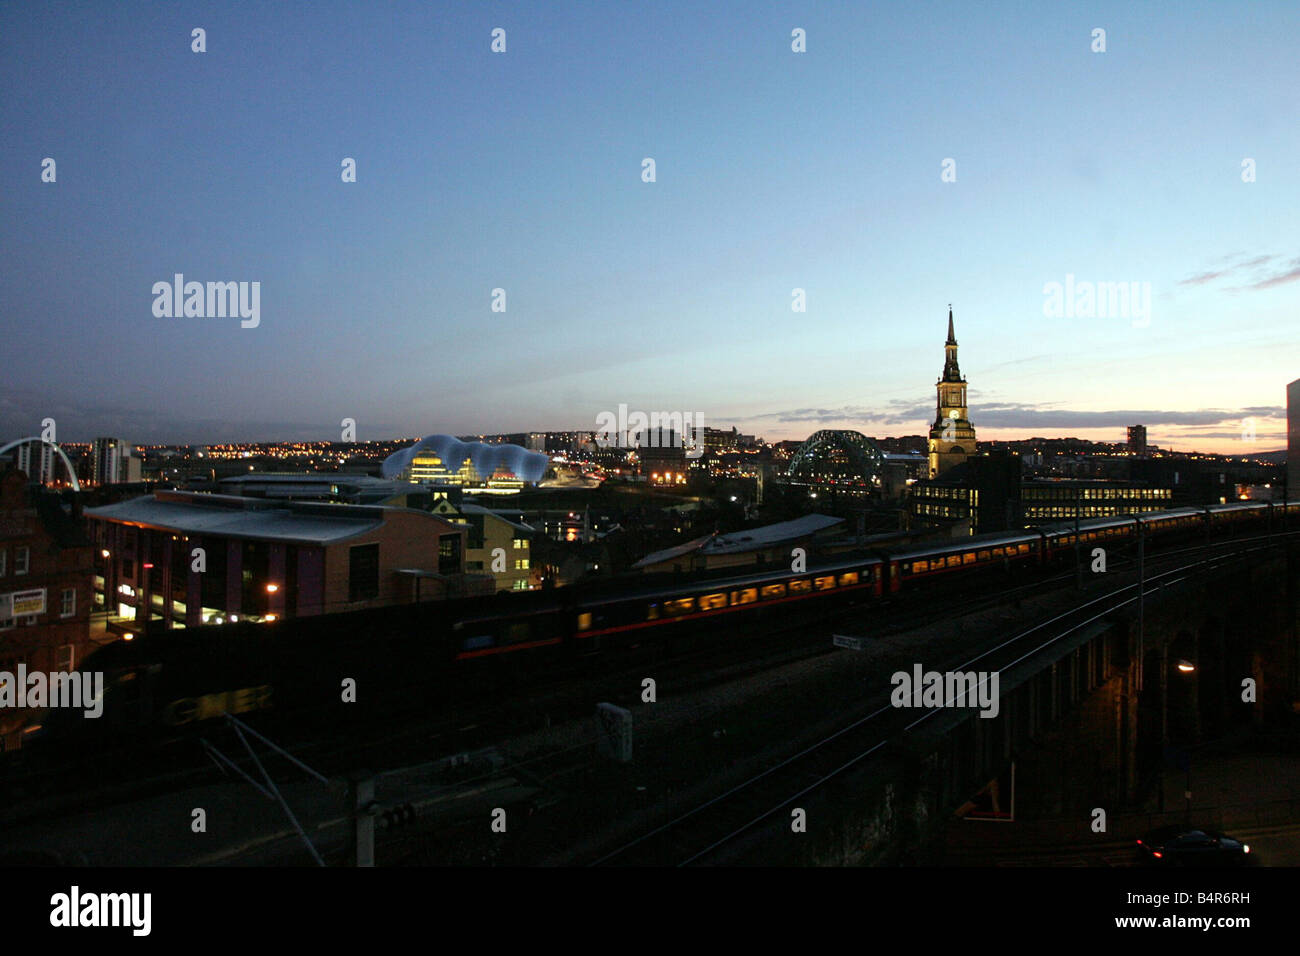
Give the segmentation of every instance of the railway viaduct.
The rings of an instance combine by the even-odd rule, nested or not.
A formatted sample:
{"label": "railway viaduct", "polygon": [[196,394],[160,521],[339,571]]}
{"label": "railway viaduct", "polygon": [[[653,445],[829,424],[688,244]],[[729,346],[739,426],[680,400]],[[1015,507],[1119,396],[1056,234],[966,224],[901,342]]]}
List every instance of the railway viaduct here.
{"label": "railway viaduct", "polygon": [[1182,820],[1183,792],[1162,793],[1161,768],[1185,765],[1198,746],[1234,734],[1294,728],[1300,692],[1300,541],[1265,549],[1243,549],[1193,573],[1148,582],[1141,612],[1136,601],[1115,609],[1099,604],[1094,620],[1051,642],[1045,633],[1042,650],[1000,672],[1001,707],[996,717],[982,718],[972,709],[945,709],[809,798],[804,808],[823,822],[797,841],[784,838],[777,826],[757,835],[728,862],[840,865],[884,865],[933,861],[954,816],[962,812],[991,821],[961,825],[991,827],[1051,819],[1076,827],[1079,839],[1087,839],[1099,808],[1110,814],[1167,810],[1170,820]]}

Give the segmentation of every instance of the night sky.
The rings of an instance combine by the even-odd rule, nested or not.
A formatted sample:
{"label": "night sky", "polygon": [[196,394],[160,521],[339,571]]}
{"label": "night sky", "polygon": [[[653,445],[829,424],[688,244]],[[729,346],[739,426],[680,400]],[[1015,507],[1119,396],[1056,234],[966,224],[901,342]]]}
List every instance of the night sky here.
{"label": "night sky", "polygon": [[[41,418],[55,417],[61,441],[111,434],[137,443],[340,438],[340,419],[356,418],[358,439],[591,427],[603,409],[681,410],[776,441],[835,426],[878,436],[924,432],[932,418],[950,301],[980,438],[1068,435],[1122,442],[1124,424],[1146,423],[1155,444],[1239,453],[1283,447],[1285,383],[1300,376],[1295,337],[1300,286],[1300,4],[1278,3],[555,3],[6,4],[0,10],[0,191],[1,438],[38,434]],[[151,287],[178,272],[188,280],[261,282],[260,325],[245,330],[236,318],[155,317]],[[1150,317],[1046,317],[1045,284],[1073,281],[1150,283]],[[57,161],[57,183],[41,182],[43,158]],[[193,27],[205,29],[207,53],[191,52]],[[807,53],[791,52],[793,28],[806,30]],[[357,182],[341,182],[343,158],[356,159]],[[807,312],[791,311],[793,288],[806,289]],[[494,27],[506,30],[506,53],[491,52]],[[507,311],[492,312],[492,289],[506,289]],[[1241,441],[1244,417],[1253,417],[1258,442]],[[641,181],[644,157],[656,160],[656,182]],[[1096,27],[1106,29],[1106,53],[1091,52]],[[956,160],[956,182],[940,181],[944,159]],[[1245,158],[1254,159],[1256,182],[1242,182]]]}

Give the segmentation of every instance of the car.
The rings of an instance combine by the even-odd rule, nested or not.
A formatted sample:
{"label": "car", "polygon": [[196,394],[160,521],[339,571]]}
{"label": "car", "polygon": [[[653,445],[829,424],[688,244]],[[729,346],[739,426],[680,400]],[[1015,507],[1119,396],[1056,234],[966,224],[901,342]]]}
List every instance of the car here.
{"label": "car", "polygon": [[1154,865],[1206,866],[1239,865],[1249,862],[1251,849],[1249,845],[1210,828],[1184,824],[1167,826],[1154,830],[1137,840],[1139,852],[1145,861]]}

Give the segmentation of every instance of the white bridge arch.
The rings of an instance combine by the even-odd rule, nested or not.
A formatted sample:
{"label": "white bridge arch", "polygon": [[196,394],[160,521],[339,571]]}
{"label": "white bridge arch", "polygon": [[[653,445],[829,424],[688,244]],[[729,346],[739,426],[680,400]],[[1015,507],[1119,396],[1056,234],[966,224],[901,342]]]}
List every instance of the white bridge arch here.
{"label": "white bridge arch", "polygon": [[0,447],[0,455],[12,449],[28,443],[36,443],[51,446],[62,460],[66,467],[73,491],[81,491],[80,486],[73,466],[69,458],[58,444],[38,436],[32,436],[12,441]]}

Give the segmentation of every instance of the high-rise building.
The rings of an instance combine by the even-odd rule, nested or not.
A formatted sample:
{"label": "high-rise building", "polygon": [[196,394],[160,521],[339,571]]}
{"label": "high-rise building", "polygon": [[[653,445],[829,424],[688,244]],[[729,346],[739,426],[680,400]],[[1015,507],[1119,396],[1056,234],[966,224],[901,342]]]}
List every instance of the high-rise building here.
{"label": "high-rise building", "polygon": [[950,305],[948,321],[948,335],[945,347],[945,363],[942,375],[937,383],[937,409],[936,418],[929,435],[929,478],[936,478],[950,468],[965,461],[976,452],[976,432],[968,416],[966,380],[961,376],[957,355],[958,346],[955,338],[952,311]]}
{"label": "high-rise building", "polygon": [[30,483],[44,485],[50,483],[54,477],[55,453],[53,445],[45,442],[29,441],[19,446],[16,450],[14,461],[17,469],[27,475]]}
{"label": "high-rise building", "polygon": [[1287,494],[1288,500],[1300,499],[1300,378],[1287,385],[1288,427],[1287,466]]}
{"label": "high-rise building", "polygon": [[128,446],[121,439],[104,437],[95,438],[92,447],[92,466],[94,483],[98,485],[111,484],[122,481],[124,477],[125,458],[129,452]]}
{"label": "high-rise building", "polygon": [[1127,427],[1127,452],[1130,456],[1139,457],[1145,457],[1147,452],[1147,431],[1145,425],[1132,425]]}

